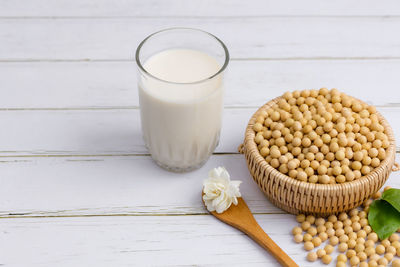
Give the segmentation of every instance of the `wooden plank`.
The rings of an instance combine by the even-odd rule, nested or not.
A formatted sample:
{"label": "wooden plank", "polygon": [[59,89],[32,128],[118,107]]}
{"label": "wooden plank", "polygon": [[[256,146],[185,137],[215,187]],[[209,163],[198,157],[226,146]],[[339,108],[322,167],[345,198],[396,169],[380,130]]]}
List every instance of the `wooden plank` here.
{"label": "wooden plank", "polygon": [[[213,155],[204,167],[192,172],[180,174],[168,172],[156,166],[149,156],[103,157],[87,157],[37,158],[1,158],[0,165],[0,194],[2,198],[0,205],[0,218],[19,217],[117,215],[162,215],[203,214],[207,213],[201,200],[202,183],[210,169],[219,166],[225,166],[231,174],[232,179],[244,181],[240,187],[243,196],[253,213],[282,213],[283,211],[277,208],[268,201],[251,177],[243,155]],[[400,188],[400,173],[391,173],[388,184]]]}
{"label": "wooden plank", "polygon": [[90,17],[97,16],[113,17],[126,16],[195,16],[201,17],[206,16],[294,16],[346,16],[350,15],[365,16],[387,16],[400,15],[400,11],[397,1],[393,0],[380,1],[379,3],[371,0],[365,1],[356,0],[348,1],[343,0],[332,2],[322,2],[317,0],[295,1],[289,1],[287,0],[278,2],[270,0],[266,1],[254,0],[247,1],[235,0],[229,2],[208,0],[199,2],[190,2],[182,0],[162,1],[147,1],[129,0],[116,2],[111,0],[107,0],[93,1],[89,0],[77,1],[70,1],[64,0],[55,2],[50,0],[43,0],[29,1],[28,3],[9,0],[3,0],[0,5],[0,16],[8,17],[45,16],[57,17],[62,16],[86,16]]}
{"label": "wooden plank", "polygon": [[[0,120],[6,130],[0,132],[0,156],[69,155],[109,155],[148,154],[142,139],[139,109],[122,109],[120,110],[34,110],[0,111]],[[216,150],[217,153],[236,153],[238,145],[243,141],[245,128],[256,108],[250,108],[242,109],[224,109],[223,122],[220,143]],[[393,127],[397,140],[400,140],[400,108],[396,107],[378,108]]]}
{"label": "wooden plank", "polygon": [[[194,266],[261,266],[280,266],[270,255],[249,238],[237,230],[219,221],[210,215],[202,216],[131,216],[109,217],[48,218],[0,219],[1,230],[0,235],[2,241],[0,245],[0,264],[15,266],[90,266]],[[268,215],[255,215],[256,219],[265,231],[300,266],[322,266],[322,261],[318,261],[313,263],[306,260],[307,253],[301,244],[294,243],[290,230],[297,224],[293,215],[285,214],[270,214]],[[334,263],[339,252],[335,250],[331,255]],[[326,241],[313,251],[323,248],[329,241]],[[19,242],[24,239],[29,242]]]}
{"label": "wooden plank", "polygon": [[[395,84],[400,84],[400,77],[398,73],[400,66],[400,60],[315,60],[281,61],[231,61],[226,77],[226,85],[225,106],[233,107],[259,106],[275,96],[281,95],[284,91],[297,89],[326,87],[331,88],[335,87],[350,94],[376,105],[385,105],[395,103],[400,103],[400,95],[396,91]],[[29,62],[7,63],[2,62],[0,66],[0,79],[1,83],[0,98],[0,109],[49,108],[90,108],[137,107],[139,104],[136,83],[135,62]]]}
{"label": "wooden plank", "polygon": [[[144,154],[148,153],[143,142],[140,123],[140,114],[138,109],[124,109],[120,110],[38,110],[4,111],[0,112],[0,120],[7,127],[7,131],[0,131],[0,138],[7,141],[0,143],[0,156],[58,155],[107,155]],[[238,145],[243,141],[245,128],[247,123],[255,109],[227,109],[224,113],[224,122],[219,146],[216,152],[225,153],[236,153]]]}
{"label": "wooden plank", "polygon": [[[1,229],[0,236],[0,264],[15,266],[98,266],[190,266],[256,266],[279,266],[273,257],[242,233],[209,215],[205,216],[154,216],[92,217],[81,218],[1,219],[0,224]],[[300,266],[315,266],[305,260],[306,253],[300,244],[293,243],[290,230],[296,223],[293,215],[257,215],[256,219],[265,230]]]}
{"label": "wooden plank", "polygon": [[282,212],[268,202],[251,178],[244,159],[243,155],[221,155],[211,157],[204,167],[193,172],[180,174],[168,172],[156,166],[154,162],[147,156],[113,157],[78,157],[56,158],[1,158],[0,170],[1,174],[0,181],[0,194],[4,201],[0,201],[0,217],[8,217],[13,215],[22,216],[60,216],[93,215],[113,215],[178,214],[202,214],[207,213],[201,201],[202,183],[210,169],[219,166],[225,166],[232,174],[232,179],[238,179],[242,180],[241,190],[253,212],[259,213]]}
{"label": "wooden plank", "polygon": [[77,19],[10,19],[2,20],[0,27],[0,38],[2,45],[0,52],[0,60],[128,60],[132,60],[135,48],[147,35],[160,29],[176,26],[182,26],[200,28],[213,33],[224,41],[229,48],[232,58],[265,58],[274,59],[281,58],[288,59],[311,58],[377,58],[400,57],[400,35],[392,34],[400,28],[400,19],[396,17],[365,17],[361,18],[347,17],[268,17],[246,18],[231,17],[225,18],[155,18]]}

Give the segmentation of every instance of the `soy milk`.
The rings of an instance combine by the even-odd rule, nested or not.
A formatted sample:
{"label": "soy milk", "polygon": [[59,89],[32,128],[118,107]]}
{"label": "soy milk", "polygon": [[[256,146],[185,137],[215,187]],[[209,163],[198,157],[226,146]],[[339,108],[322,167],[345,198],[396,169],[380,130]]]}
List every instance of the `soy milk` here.
{"label": "soy milk", "polygon": [[176,171],[184,171],[196,168],[205,163],[218,144],[221,124],[221,118],[223,99],[222,73],[211,79],[207,79],[217,73],[221,68],[220,64],[214,58],[203,52],[189,49],[170,49],[158,53],[150,57],[144,64],[144,69],[157,79],[146,77],[140,78],[139,91],[142,129],[144,140],[154,160],[160,165],[168,169]]}

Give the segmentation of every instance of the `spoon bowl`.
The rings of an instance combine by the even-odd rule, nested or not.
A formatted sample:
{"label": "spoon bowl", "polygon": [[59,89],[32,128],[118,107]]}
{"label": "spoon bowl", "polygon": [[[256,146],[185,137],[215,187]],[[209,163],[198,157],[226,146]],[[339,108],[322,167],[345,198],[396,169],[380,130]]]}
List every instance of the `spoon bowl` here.
{"label": "spoon bowl", "polygon": [[229,209],[228,209],[222,213],[218,213],[215,211],[209,212],[218,219],[234,227],[241,231],[247,235],[255,241],[261,246],[272,254],[282,266],[289,267],[298,267],[298,265],[276,244],[263,230],[259,224],[258,224],[247,205],[243,199],[239,196],[237,205],[231,205]]}

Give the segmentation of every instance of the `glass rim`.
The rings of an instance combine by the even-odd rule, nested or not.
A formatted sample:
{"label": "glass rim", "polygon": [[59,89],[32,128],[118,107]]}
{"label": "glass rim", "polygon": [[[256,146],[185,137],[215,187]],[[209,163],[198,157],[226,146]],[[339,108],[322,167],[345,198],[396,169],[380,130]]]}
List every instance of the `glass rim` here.
{"label": "glass rim", "polygon": [[[205,82],[212,79],[222,73],[226,68],[230,60],[229,52],[226,46],[219,38],[212,34],[206,31],[194,28],[186,27],[170,27],[172,28],[167,28],[153,33],[146,37],[138,46],[135,53],[135,57],[137,65],[139,69],[152,78],[165,83],[174,84],[197,84]],[[156,35],[165,32],[172,31],[175,30],[185,30],[196,31],[207,35],[214,39],[221,45],[223,49],[225,54],[225,58],[224,63],[217,72],[206,78],[197,81],[191,82],[178,82],[168,81],[157,77],[146,70],[142,64],[139,58],[140,53],[141,49],[146,42],[147,41]]]}

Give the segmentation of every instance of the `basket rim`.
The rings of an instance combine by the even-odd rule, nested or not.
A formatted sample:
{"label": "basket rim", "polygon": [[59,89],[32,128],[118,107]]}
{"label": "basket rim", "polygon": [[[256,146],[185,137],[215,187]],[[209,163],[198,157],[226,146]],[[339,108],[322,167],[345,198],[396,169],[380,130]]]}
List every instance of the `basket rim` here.
{"label": "basket rim", "polygon": [[[385,118],[381,115],[379,111],[376,111],[379,121],[383,126],[388,137],[389,142],[389,146],[386,151],[386,156],[379,166],[373,169],[373,171],[366,175],[352,181],[339,184],[324,184],[304,182],[290,177],[271,166],[260,154],[257,145],[254,140],[255,135],[255,131],[253,130],[253,126],[260,112],[267,109],[278,102],[284,96],[279,96],[267,102],[259,108],[257,110],[250,119],[247,125],[245,133],[245,138],[243,146],[244,150],[244,154],[253,157],[260,163],[260,167],[270,169],[271,174],[280,180],[290,185],[309,190],[310,189],[315,189],[321,192],[341,190],[348,188],[352,188],[362,186],[371,181],[369,180],[375,180],[379,174],[390,162],[396,152],[396,148],[394,134],[392,128]],[[349,97],[364,104],[368,104],[354,97],[350,96]]]}

